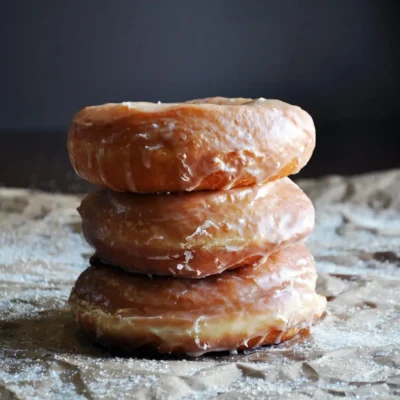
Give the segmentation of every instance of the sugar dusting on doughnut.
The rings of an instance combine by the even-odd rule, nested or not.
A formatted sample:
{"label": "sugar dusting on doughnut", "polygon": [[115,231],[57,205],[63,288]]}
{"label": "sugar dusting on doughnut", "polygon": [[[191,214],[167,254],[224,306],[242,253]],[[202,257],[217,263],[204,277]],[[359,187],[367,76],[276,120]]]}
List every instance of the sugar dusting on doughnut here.
{"label": "sugar dusting on doughnut", "polygon": [[313,259],[304,245],[297,245],[289,249],[283,250],[275,254],[266,263],[255,268],[249,267],[227,272],[200,280],[162,278],[151,278],[141,275],[128,274],[118,269],[101,266],[91,267],[80,276],[70,297],[70,305],[80,326],[97,340],[107,344],[128,348],[149,346],[162,353],[179,352],[196,356],[212,351],[231,350],[251,348],[264,344],[281,342],[308,328],[323,312],[327,301],[315,293],[316,276]]}
{"label": "sugar dusting on doughnut", "polygon": [[103,190],[88,195],[83,201],[79,209],[83,222],[83,231],[87,240],[96,250],[96,257],[109,264],[116,265],[131,271],[164,275],[199,278],[244,265],[256,265],[265,261],[270,254],[282,248],[304,241],[314,228],[314,211],[311,201],[288,177],[259,186],[233,189],[229,191],[204,192],[164,195],[145,195],[118,193]]}
{"label": "sugar dusting on doughnut", "polygon": [[[311,117],[302,109],[277,100],[210,98],[175,104],[136,103],[106,104],[101,106],[87,107],[75,115],[69,130],[68,144],[71,161],[77,173],[83,178],[113,190],[139,192],[164,192],[227,189],[235,187],[259,184],[297,172],[309,161],[315,145],[315,129]],[[98,163],[93,163],[91,152],[97,154]],[[121,159],[129,160],[130,166],[121,163]]]}

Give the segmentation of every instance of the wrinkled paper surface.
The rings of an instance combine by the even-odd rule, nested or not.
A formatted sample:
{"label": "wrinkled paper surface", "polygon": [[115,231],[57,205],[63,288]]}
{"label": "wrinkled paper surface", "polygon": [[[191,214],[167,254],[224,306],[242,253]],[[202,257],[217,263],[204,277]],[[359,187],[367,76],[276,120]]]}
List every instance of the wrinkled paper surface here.
{"label": "wrinkled paper surface", "polygon": [[349,178],[335,177],[298,182],[312,199],[317,210],[317,226],[308,243],[316,259],[319,272],[318,291],[329,298],[327,312],[308,337],[294,339],[286,343],[240,354],[215,354],[193,359],[164,358],[150,359],[142,354],[128,356],[109,352],[93,345],[76,328],[66,305],[70,290],[76,278],[87,265],[91,250],[81,237],[79,217],[76,210],[80,200],[79,196],[53,195],[25,190],[0,189],[0,399],[151,399],[309,399],[370,398],[393,399],[400,397],[400,170]]}

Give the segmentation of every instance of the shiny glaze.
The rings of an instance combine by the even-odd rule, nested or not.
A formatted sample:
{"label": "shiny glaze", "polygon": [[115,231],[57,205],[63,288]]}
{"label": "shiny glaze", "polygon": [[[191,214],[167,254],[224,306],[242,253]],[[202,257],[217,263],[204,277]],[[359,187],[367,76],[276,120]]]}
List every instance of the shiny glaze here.
{"label": "shiny glaze", "polygon": [[96,257],[106,263],[119,266],[127,270],[149,274],[167,275],[183,277],[199,278],[244,265],[256,265],[266,259],[272,253],[282,248],[304,241],[314,227],[314,211],[311,201],[288,177],[259,186],[238,188],[227,191],[202,192],[175,194],[144,195],[112,192],[103,190],[88,195],[78,208],[83,220],[83,231],[87,240],[96,250]]}
{"label": "shiny glaze", "polygon": [[321,316],[326,304],[325,299],[315,293],[316,272],[312,256],[304,245],[297,245],[273,254],[267,262],[257,267],[245,267],[199,280],[158,277],[151,278],[141,275],[128,274],[119,269],[101,265],[89,268],[78,278],[70,298],[70,305],[81,327],[101,342],[109,343],[128,348],[144,346],[156,347],[159,352],[183,352],[195,355],[211,351],[256,347],[261,344],[277,342],[309,327],[313,321]]}
{"label": "shiny glaze", "polygon": [[256,99],[230,99],[217,97],[172,104],[137,103],[129,102],[87,107],[75,115],[70,126],[68,136],[68,146],[71,162],[79,176],[91,182],[117,191],[128,192],[167,192],[226,189],[263,183],[298,172],[308,162],[315,147],[315,128],[311,117],[298,107],[276,100]]}

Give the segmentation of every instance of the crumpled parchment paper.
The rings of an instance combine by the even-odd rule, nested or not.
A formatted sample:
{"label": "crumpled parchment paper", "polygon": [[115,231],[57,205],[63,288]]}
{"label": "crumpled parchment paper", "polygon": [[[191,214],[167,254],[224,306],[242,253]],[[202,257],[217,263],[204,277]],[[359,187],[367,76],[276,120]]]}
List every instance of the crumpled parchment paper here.
{"label": "crumpled parchment paper", "polygon": [[194,359],[163,358],[150,360],[143,354],[126,355],[113,353],[91,344],[83,334],[76,332],[75,325],[66,305],[70,290],[76,278],[87,265],[91,250],[81,236],[79,218],[76,209],[80,200],[79,196],[54,195],[26,190],[0,189],[0,399],[299,399],[338,399],[343,397],[365,399],[395,399],[400,397],[400,170],[349,178],[335,177],[299,182],[313,200],[317,213],[317,226],[308,243],[316,259],[319,272],[318,291],[329,298],[327,312],[308,337],[295,339],[283,344],[241,354],[216,354]]}

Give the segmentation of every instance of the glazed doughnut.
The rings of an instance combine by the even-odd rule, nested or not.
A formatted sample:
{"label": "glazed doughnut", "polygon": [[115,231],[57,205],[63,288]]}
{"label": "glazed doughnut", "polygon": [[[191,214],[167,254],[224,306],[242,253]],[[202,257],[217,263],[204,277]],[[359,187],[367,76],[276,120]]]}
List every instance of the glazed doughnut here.
{"label": "glazed doughnut", "polygon": [[185,353],[196,356],[208,352],[252,348],[265,344],[279,343],[310,327],[311,323],[322,315],[327,301],[315,292],[316,274],[313,257],[302,243],[271,255],[267,262],[257,267],[245,267],[199,280],[162,277],[148,277],[144,275],[127,273],[122,270],[105,266],[93,266],[84,271],[78,279],[70,297],[69,304],[81,329],[87,332],[98,342],[127,349],[145,346],[163,353]]}
{"label": "glazed doughnut", "polygon": [[315,147],[315,129],[312,118],[300,108],[277,100],[268,100],[261,98],[256,100],[240,98],[233,99],[218,97],[180,103],[160,104],[141,102],[128,102],[87,107],[74,116],[68,132],[68,148],[72,165],[79,176],[93,183],[115,191],[130,192],[167,192],[228,189],[259,184],[296,173],[308,162]]}
{"label": "glazed doughnut", "polygon": [[227,191],[209,191],[189,193],[165,194],[141,194],[123,193],[101,190],[87,196],[78,209],[83,221],[83,232],[87,240],[96,250],[95,259],[99,259],[104,263],[119,266],[127,270],[142,273],[183,277],[200,278],[244,265],[255,265],[277,250],[305,240],[314,227],[314,209],[311,202],[301,189],[288,178],[284,178],[260,186],[237,188]]}

